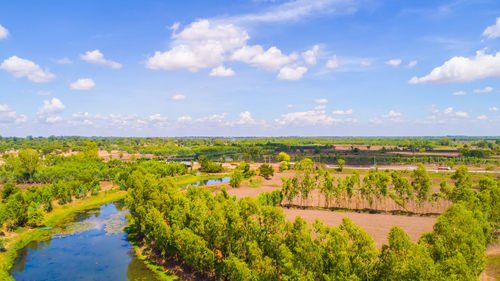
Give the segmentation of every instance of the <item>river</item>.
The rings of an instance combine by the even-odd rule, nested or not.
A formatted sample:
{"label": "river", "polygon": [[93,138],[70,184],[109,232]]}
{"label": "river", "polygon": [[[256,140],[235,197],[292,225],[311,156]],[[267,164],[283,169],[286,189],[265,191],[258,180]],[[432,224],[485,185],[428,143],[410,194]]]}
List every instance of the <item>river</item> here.
{"label": "river", "polygon": [[18,254],[13,267],[10,272],[12,277],[17,280],[48,280],[52,281],[65,280],[100,280],[130,280],[153,281],[161,280],[144,263],[135,256],[131,243],[126,238],[127,234],[123,230],[126,223],[126,210],[123,200],[103,205],[99,208],[92,209],[72,214],[60,226],[48,231],[47,235],[39,241],[35,241],[18,250]]}

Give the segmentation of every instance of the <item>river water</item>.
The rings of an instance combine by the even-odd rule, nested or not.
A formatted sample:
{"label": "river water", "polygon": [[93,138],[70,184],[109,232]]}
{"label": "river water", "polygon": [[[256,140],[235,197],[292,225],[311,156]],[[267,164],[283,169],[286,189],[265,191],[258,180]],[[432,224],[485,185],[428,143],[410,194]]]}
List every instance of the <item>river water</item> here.
{"label": "river water", "polygon": [[126,209],[122,200],[96,208],[76,213],[66,219],[60,226],[48,231],[47,236],[39,241],[35,241],[20,249],[14,265],[10,272],[12,277],[17,280],[48,280],[52,281],[67,280],[96,280],[131,280],[154,281],[160,280],[142,261],[136,258],[131,244],[126,238],[126,234],[123,230],[126,223]]}

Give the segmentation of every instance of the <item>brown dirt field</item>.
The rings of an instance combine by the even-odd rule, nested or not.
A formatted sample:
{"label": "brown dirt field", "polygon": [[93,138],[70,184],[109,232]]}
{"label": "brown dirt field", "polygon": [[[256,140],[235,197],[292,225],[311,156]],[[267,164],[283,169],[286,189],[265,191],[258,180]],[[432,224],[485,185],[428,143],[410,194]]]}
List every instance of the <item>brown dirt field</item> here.
{"label": "brown dirt field", "polygon": [[[489,265],[487,264],[485,269],[478,279],[481,281],[489,281],[500,280],[496,277],[500,276],[500,268],[498,268],[498,265],[494,264]],[[486,251],[486,256],[489,257],[494,257],[498,258],[499,255],[500,257],[500,243],[496,243],[489,245]]]}
{"label": "brown dirt field", "polygon": [[377,247],[381,248],[383,244],[387,244],[387,237],[391,228],[396,225],[402,228],[410,237],[411,241],[417,242],[423,232],[432,230],[437,217],[431,216],[412,216],[381,214],[376,214],[349,212],[334,212],[326,210],[310,210],[291,208],[283,208],[283,212],[285,213],[287,220],[293,221],[298,216],[302,217],[306,222],[312,223],[317,219],[321,220],[326,225],[333,226],[337,226],[341,224],[344,217],[348,217],[357,225],[363,228],[374,240]]}

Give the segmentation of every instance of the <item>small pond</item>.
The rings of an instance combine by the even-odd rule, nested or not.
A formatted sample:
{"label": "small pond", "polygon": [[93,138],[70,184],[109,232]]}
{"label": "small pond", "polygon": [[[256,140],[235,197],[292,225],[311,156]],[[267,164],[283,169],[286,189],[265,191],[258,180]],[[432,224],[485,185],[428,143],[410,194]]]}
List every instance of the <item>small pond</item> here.
{"label": "small pond", "polygon": [[221,184],[230,182],[230,177],[220,177],[222,178],[210,179],[197,181],[197,182],[181,186],[181,189],[185,189],[190,186],[205,186],[210,185]]}

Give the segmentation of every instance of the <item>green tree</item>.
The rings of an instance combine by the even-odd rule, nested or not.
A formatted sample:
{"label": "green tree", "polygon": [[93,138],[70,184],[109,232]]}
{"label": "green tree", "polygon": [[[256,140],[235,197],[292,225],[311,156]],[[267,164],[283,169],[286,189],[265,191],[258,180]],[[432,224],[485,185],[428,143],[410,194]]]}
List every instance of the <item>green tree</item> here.
{"label": "green tree", "polygon": [[280,152],[278,156],[278,162],[282,162],[284,161],[288,163],[290,161],[290,157],[287,153],[283,152]]}
{"label": "green tree", "polygon": [[240,186],[242,181],[243,181],[243,175],[240,171],[239,169],[235,169],[232,175],[231,174],[230,183],[231,187],[236,188]]}
{"label": "green tree", "polygon": [[272,166],[268,164],[263,164],[259,166],[258,171],[259,169],[259,174],[266,179],[270,179],[274,174],[274,170]]}
{"label": "green tree", "polygon": [[339,159],[337,160],[338,166],[338,171],[343,171],[344,166],[345,164],[345,160],[343,159]]}
{"label": "green tree", "polygon": [[38,168],[40,164],[40,161],[39,154],[36,150],[32,149],[25,149],[27,150],[23,150],[19,151],[18,155],[19,161],[20,159],[21,166],[24,171],[25,179],[30,180],[32,180],[33,176],[35,172]]}
{"label": "green tree", "polygon": [[419,202],[422,202],[428,200],[430,193],[431,188],[430,179],[427,171],[425,167],[422,163],[419,163],[416,170],[413,171],[412,176],[412,185],[414,192],[415,190],[416,197]]}

